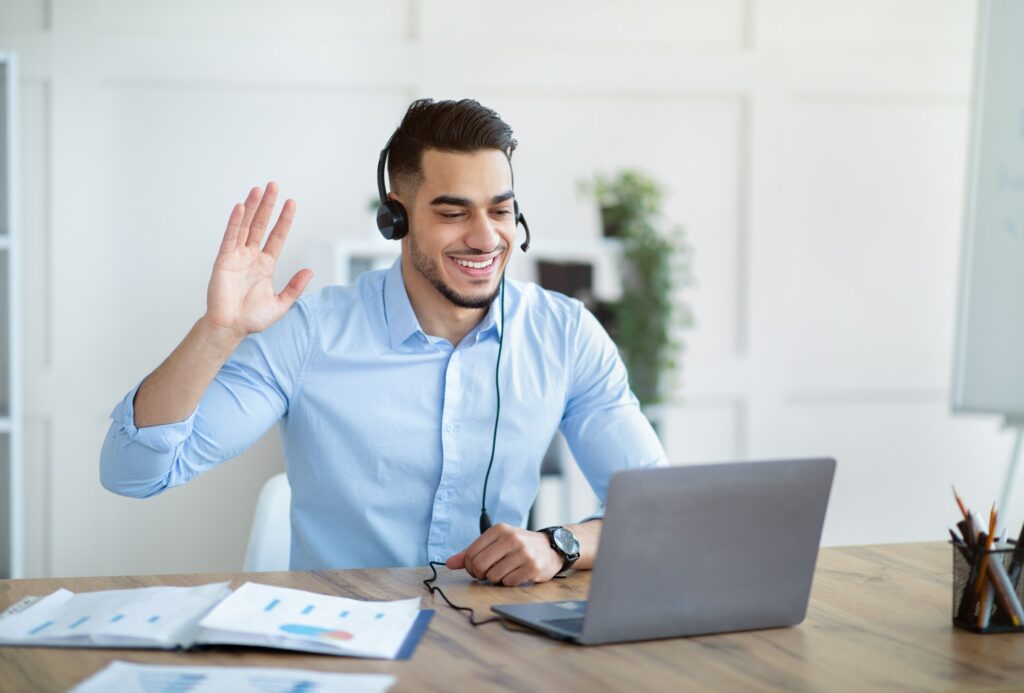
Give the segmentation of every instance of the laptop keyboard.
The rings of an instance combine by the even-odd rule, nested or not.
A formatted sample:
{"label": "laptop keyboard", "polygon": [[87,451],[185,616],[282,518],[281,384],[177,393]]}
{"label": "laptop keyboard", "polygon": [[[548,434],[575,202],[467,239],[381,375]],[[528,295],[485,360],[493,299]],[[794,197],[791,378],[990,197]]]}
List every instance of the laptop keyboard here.
{"label": "laptop keyboard", "polygon": [[582,633],[584,617],[575,617],[573,618],[551,619],[542,621],[545,625],[578,635]]}

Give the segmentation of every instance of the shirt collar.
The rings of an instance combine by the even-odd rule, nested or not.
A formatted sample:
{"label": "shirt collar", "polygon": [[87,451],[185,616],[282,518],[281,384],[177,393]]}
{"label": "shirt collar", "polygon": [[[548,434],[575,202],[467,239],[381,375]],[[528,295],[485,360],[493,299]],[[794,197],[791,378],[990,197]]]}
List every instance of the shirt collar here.
{"label": "shirt collar", "polygon": [[[425,339],[429,339],[422,329],[412,307],[402,276],[401,257],[398,257],[386,273],[384,281],[384,307],[390,348],[395,349],[415,334],[421,334]],[[498,297],[493,301],[483,319],[466,337],[477,341],[492,334],[497,340],[501,323],[501,299],[500,292]],[[508,296],[506,296],[506,308],[508,304]]]}
{"label": "shirt collar", "polygon": [[[497,339],[502,325],[501,304],[501,293],[492,302],[487,312],[481,322],[467,335],[467,339],[471,337],[476,341],[492,335]],[[506,310],[508,306],[508,297],[506,294]]]}

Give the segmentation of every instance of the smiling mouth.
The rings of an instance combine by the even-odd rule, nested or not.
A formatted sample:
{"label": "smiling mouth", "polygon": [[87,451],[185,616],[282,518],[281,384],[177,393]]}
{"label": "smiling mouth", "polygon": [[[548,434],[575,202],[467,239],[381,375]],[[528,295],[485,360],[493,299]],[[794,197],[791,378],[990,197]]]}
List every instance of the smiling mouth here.
{"label": "smiling mouth", "polygon": [[456,273],[475,284],[492,280],[493,276],[501,269],[501,261],[503,257],[504,248],[500,248],[488,253],[477,253],[473,254],[465,253],[448,254],[447,258],[451,263]]}
{"label": "smiling mouth", "polygon": [[496,257],[495,255],[483,261],[477,262],[462,259],[455,257],[452,258],[456,263],[462,266],[473,269],[484,269],[489,267],[494,264]]}

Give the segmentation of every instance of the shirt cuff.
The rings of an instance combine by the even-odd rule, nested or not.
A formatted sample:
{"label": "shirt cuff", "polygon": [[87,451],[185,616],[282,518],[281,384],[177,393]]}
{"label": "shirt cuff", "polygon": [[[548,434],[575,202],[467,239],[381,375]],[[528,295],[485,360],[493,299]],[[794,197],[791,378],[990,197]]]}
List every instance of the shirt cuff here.
{"label": "shirt cuff", "polygon": [[136,428],[134,421],[134,400],[142,382],[130,391],[115,407],[111,413],[110,418],[119,425],[120,429],[131,441],[142,445],[160,453],[170,453],[176,450],[184,440],[188,438],[192,431],[194,421],[198,408],[191,413],[187,418],[179,422]]}

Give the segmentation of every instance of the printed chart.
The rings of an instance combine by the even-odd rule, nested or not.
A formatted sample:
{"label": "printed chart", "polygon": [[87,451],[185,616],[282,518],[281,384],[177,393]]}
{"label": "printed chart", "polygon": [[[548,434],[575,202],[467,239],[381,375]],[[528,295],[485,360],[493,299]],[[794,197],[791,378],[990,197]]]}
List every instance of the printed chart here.
{"label": "printed chart", "polygon": [[254,583],[245,583],[213,610],[201,623],[204,630],[199,640],[203,642],[238,642],[241,634],[248,636],[247,643],[258,644],[257,638],[280,647],[289,647],[288,641],[293,641],[296,649],[311,649],[362,656],[392,658],[396,655],[419,614],[420,598],[385,602],[364,601]]}
{"label": "printed chart", "polygon": [[200,619],[218,602],[231,593],[227,582],[193,587],[155,587],[82,593],[77,594],[61,589],[39,600],[29,608],[0,621],[0,643],[19,644],[54,644],[135,647],[176,647],[190,644]]}

